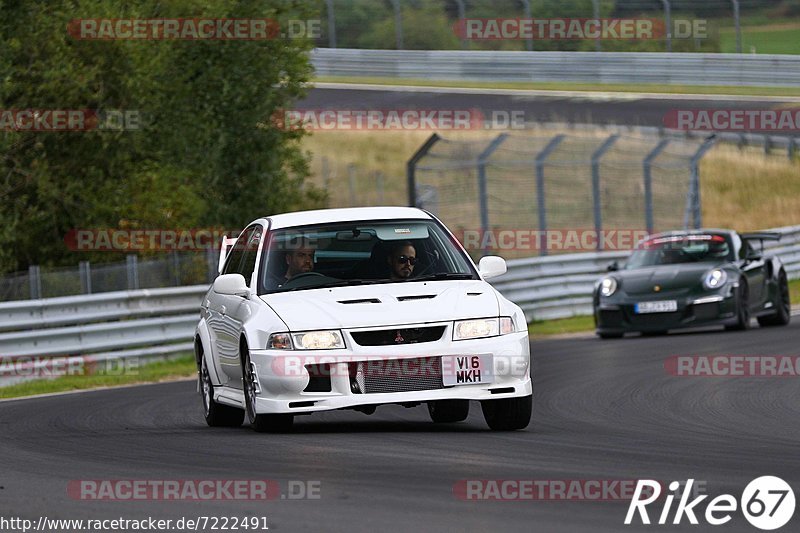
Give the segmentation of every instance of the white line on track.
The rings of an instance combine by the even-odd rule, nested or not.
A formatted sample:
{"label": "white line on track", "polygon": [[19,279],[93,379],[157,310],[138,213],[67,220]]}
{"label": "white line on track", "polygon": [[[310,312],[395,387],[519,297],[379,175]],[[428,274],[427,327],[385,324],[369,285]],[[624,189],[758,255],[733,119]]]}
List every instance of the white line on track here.
{"label": "white line on track", "polygon": [[665,100],[694,100],[711,101],[730,100],[740,102],[753,102],[800,103],[800,97],[786,96],[763,96],[741,95],[707,94],[687,94],[587,91],[542,90],[524,89],[476,88],[422,86],[320,82],[313,83],[309,86],[324,89],[387,91],[392,91],[449,94],[473,94],[519,96],[559,97],[574,99],[615,101],[626,101],[646,99]]}

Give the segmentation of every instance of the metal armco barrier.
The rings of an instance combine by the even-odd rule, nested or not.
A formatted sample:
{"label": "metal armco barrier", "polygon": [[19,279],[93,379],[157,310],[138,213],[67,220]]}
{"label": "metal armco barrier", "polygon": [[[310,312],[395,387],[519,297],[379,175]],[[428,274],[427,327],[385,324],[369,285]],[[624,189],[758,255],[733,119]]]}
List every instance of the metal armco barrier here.
{"label": "metal armco barrier", "polygon": [[792,55],[625,52],[451,51],[379,50],[317,48],[311,52],[311,61],[318,76],[360,77],[364,76],[406,79],[506,82],[565,82],[611,84],[641,84],[728,86],[769,86],[800,87],[800,56]]}
{"label": "metal armco barrier", "polygon": [[[193,332],[198,319],[201,300],[208,288],[205,284],[185,287],[128,291],[38,300],[0,303],[0,386],[32,378],[20,375],[20,367],[30,370],[46,364],[48,359],[68,364],[72,361],[92,362],[134,359],[140,360],[159,359],[192,351]],[[507,297],[522,307],[528,320],[541,320],[591,314],[591,301],[594,284],[612,261],[625,259],[629,252],[606,252],[558,255],[508,261],[508,273],[492,281],[493,285]],[[764,243],[768,253],[781,256],[790,279],[800,278],[800,225],[775,229],[783,234],[782,241]]]}
{"label": "metal armco barrier", "polygon": [[[614,261],[621,261],[629,255],[627,251],[569,254],[508,261],[508,273],[491,282],[502,294],[522,307],[528,321],[565,318],[592,314],[592,295],[595,283],[607,270],[607,266]],[[783,238],[779,242],[765,241],[765,254],[779,256],[784,263],[789,279],[800,279],[800,226],[792,226],[768,230],[783,233]]]}

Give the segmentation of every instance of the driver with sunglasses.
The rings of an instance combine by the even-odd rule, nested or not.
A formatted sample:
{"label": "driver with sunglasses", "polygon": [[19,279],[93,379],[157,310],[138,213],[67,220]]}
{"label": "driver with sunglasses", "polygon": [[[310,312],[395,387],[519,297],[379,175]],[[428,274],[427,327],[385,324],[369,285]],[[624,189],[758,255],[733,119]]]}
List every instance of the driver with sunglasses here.
{"label": "driver with sunglasses", "polygon": [[390,276],[392,280],[402,280],[410,278],[413,273],[414,267],[417,261],[415,248],[410,241],[405,241],[397,244],[393,247],[387,259],[390,266]]}

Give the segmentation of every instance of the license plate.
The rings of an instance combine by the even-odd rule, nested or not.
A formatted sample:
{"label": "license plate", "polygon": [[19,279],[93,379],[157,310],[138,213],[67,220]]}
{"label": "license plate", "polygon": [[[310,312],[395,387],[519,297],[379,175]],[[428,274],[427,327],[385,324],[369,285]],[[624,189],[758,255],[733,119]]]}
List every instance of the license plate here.
{"label": "license plate", "polygon": [[442,356],[442,372],[443,384],[446,386],[493,383],[493,357],[490,353],[481,355],[464,355]]}
{"label": "license plate", "polygon": [[673,300],[664,301],[642,302],[635,305],[635,313],[640,314],[673,312],[677,311],[677,301]]}

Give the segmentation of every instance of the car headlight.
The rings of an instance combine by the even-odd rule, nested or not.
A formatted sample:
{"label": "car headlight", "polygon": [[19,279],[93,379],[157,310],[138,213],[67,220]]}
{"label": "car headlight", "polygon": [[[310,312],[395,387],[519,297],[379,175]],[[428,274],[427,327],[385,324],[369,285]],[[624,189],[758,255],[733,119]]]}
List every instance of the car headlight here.
{"label": "car headlight", "polygon": [[275,333],[270,335],[267,344],[267,349],[292,349],[292,344],[290,335],[287,333]]}
{"label": "car headlight", "polygon": [[618,281],[613,277],[606,277],[601,281],[600,288],[600,295],[607,297],[613,295],[616,291],[618,287]]}
{"label": "car headlight", "polygon": [[325,330],[323,331],[316,331],[297,333],[292,335],[296,349],[314,350],[323,349],[336,349],[345,347],[341,333],[337,330]]}
{"label": "car headlight", "polygon": [[513,321],[510,317],[501,317],[497,318],[464,320],[454,322],[453,340],[463,340],[489,337],[513,333],[515,329]]}
{"label": "car headlight", "polygon": [[703,281],[703,285],[706,289],[710,290],[714,290],[724,286],[728,278],[726,271],[721,269],[713,269],[706,274]]}

